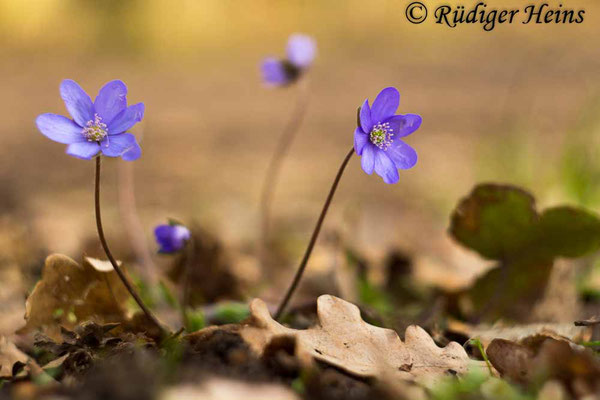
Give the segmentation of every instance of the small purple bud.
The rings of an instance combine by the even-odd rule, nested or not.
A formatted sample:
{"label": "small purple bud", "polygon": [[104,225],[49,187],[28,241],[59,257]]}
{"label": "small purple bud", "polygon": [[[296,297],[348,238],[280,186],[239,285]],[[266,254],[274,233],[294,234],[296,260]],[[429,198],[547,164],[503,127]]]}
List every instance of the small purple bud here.
{"label": "small purple bud", "polygon": [[294,81],[298,75],[298,70],[294,67],[286,62],[272,57],[268,57],[263,62],[261,66],[261,70],[263,81],[270,86],[285,86]]}
{"label": "small purple bud", "polygon": [[310,67],[313,62],[316,55],[316,44],[313,38],[309,36],[301,34],[294,34],[289,37],[286,52],[286,59],[274,57],[268,57],[264,59],[261,65],[261,69],[262,79],[267,85],[281,87],[286,86],[296,81],[304,71]]}
{"label": "small purple bud", "polygon": [[190,232],[185,226],[178,224],[171,225],[167,224],[157,225],[154,231],[156,241],[159,246],[159,253],[173,253],[179,251],[184,248],[185,245],[191,236]]}

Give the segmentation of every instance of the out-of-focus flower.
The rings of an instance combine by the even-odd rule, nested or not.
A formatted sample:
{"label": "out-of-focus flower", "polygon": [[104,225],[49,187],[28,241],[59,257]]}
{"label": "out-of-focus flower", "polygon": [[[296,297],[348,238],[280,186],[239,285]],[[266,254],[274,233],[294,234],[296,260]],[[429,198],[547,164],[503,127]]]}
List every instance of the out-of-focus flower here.
{"label": "out-of-focus flower", "polygon": [[410,169],[417,163],[417,154],[415,150],[400,139],[411,134],[420,127],[422,120],[421,116],[414,114],[394,115],[399,106],[400,94],[396,88],[389,87],[382,90],[376,98],[371,108],[367,98],[359,110],[358,126],[354,134],[354,147],[357,155],[361,156],[361,167],[369,175],[375,171],[388,184],[398,183],[399,178],[398,169]]}
{"label": "out-of-focus flower", "polygon": [[110,82],[103,86],[93,103],[90,98],[74,80],[64,80],[60,86],[60,94],[72,119],[60,115],[48,113],[39,115],[36,120],[36,124],[41,133],[52,140],[64,144],[68,144],[66,153],[72,156],[88,160],[95,156],[101,151],[103,155],[111,157],[121,157],[128,162],[138,159],[141,155],[141,149],[136,140],[134,135],[126,132],[143,118],[145,108],[143,102],[127,107],[127,87],[122,81],[116,80]]}
{"label": "out-of-focus flower", "polygon": [[191,235],[190,231],[184,226],[180,224],[172,223],[174,224],[165,224],[156,226],[154,232],[156,241],[159,246],[159,252],[164,253],[173,253],[183,249],[188,240],[190,239]]}
{"label": "out-of-focus flower", "polygon": [[274,57],[268,57],[264,59],[261,68],[263,79],[266,84],[274,86],[285,86],[297,80],[302,73],[310,67],[316,55],[316,43],[312,37],[302,34],[292,34],[289,39],[286,50],[286,59],[281,59]]}

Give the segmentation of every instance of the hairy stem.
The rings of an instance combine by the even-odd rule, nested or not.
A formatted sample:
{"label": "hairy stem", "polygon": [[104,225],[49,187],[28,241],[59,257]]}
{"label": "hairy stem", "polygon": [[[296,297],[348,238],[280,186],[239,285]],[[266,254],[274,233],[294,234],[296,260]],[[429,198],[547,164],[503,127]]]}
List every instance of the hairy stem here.
{"label": "hairy stem", "polygon": [[290,299],[297,287],[300,281],[317,239],[323,222],[344,171],[350,159],[354,152],[354,148],[351,148],[341,164],[333,183],[313,232],[310,240],[303,257],[297,270],[294,278],[283,300],[280,304],[275,315],[275,319],[278,320],[285,309]]}
{"label": "hairy stem", "polygon": [[101,164],[101,157],[99,154],[96,158],[95,189],[95,212],[98,235],[103,248],[109,260],[117,274],[131,295],[150,321],[158,327],[163,337],[167,336],[168,334],[163,326],[159,322],[152,312],[146,306],[117,263],[110,250],[106,241],[102,224],[100,206],[100,186]]}
{"label": "hairy stem", "polygon": [[283,162],[298,131],[305,115],[308,103],[308,83],[306,79],[302,79],[299,83],[297,102],[289,120],[285,126],[276,147],[268,166],[261,190],[260,205],[260,213],[261,229],[259,251],[259,258],[263,267],[267,264],[268,254],[269,232],[271,216],[271,207],[274,192]]}

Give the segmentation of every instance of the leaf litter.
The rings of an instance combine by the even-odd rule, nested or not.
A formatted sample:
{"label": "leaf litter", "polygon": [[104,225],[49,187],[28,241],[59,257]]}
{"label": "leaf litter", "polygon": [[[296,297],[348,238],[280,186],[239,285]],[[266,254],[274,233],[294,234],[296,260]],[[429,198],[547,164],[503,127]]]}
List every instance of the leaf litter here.
{"label": "leaf litter", "polygon": [[[557,275],[557,286],[548,285],[557,266],[572,272],[574,265],[563,260],[595,252],[598,218],[585,210],[567,207],[557,207],[538,213],[532,195],[508,185],[482,185],[460,204],[450,232],[458,242],[499,265],[463,293],[475,307],[457,315],[474,323],[443,318],[452,308],[436,312],[432,325],[421,325],[434,332],[433,339],[421,326],[408,326],[402,339],[395,331],[370,324],[362,318],[387,326],[410,325],[387,318],[371,318],[360,310],[372,308],[368,297],[358,297],[356,305],[330,295],[319,296],[315,311],[306,308],[301,330],[281,324],[272,319],[266,303],[256,298],[250,305],[250,318],[237,324],[244,314],[232,319],[210,318],[210,310],[225,306],[216,299],[235,299],[243,296],[236,282],[224,292],[209,285],[212,272],[233,270],[222,245],[214,238],[206,241],[206,247],[192,256],[192,263],[210,271],[195,277],[197,298],[193,302],[211,323],[236,322],[174,337],[159,343],[138,315],[131,316],[126,292],[107,261],[85,258],[79,263],[63,255],[50,255],[43,266],[42,276],[27,300],[26,325],[15,339],[3,338],[1,355],[2,378],[13,383],[14,390],[34,387],[34,393],[54,392],[58,386],[68,398],[97,398],[111,394],[118,398],[128,394],[128,385],[145,389],[135,393],[136,398],[179,398],[240,396],[239,392],[276,398],[335,399],[462,399],[466,389],[478,399],[533,399],[532,389],[541,398],[586,398],[600,394],[598,358],[592,349],[578,345],[595,339],[592,332],[598,318],[582,318],[575,327],[571,316],[559,311],[555,322],[522,323],[541,316],[531,312],[533,302],[547,299],[559,288],[563,275]],[[475,352],[466,352],[467,338],[478,338],[499,379],[490,374]],[[380,289],[390,294],[390,307],[403,307],[402,285]],[[412,299],[413,304],[434,298],[443,302],[450,298],[430,290]],[[180,283],[186,255],[174,260],[171,277]],[[497,281],[508,271],[508,290],[498,292]],[[498,324],[478,324],[476,316],[496,322],[495,314],[507,319]],[[223,288],[231,272],[223,272],[218,286]],[[397,277],[399,284],[409,283],[410,273]],[[348,278],[348,292],[355,290],[353,280]],[[564,293],[550,305],[564,303]],[[505,223],[516,224],[517,232]],[[569,292],[568,301],[576,294]]]}

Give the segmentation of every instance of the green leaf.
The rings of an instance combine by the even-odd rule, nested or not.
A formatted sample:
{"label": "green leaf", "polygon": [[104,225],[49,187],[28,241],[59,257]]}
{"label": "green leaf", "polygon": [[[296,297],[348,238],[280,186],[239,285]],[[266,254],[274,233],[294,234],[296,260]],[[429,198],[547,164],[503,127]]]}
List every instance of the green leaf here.
{"label": "green leaf", "polygon": [[468,197],[462,200],[453,214],[451,220],[450,232],[453,237],[462,244],[476,251],[486,258],[500,260],[507,259],[514,255],[531,239],[538,216],[535,210],[535,200],[529,193],[515,186],[490,184],[482,184],[477,186]]}
{"label": "green leaf", "polygon": [[538,225],[539,233],[539,249],[548,255],[566,257],[579,257],[589,253],[600,249],[600,218],[595,214],[580,208],[563,206],[554,208],[548,209],[542,215]]}
{"label": "green leaf", "polygon": [[458,242],[476,251],[484,257],[499,261],[498,266],[480,277],[468,291],[468,298],[461,301],[463,312],[490,320],[502,317],[517,320],[526,319],[530,312],[530,305],[542,297],[556,257],[579,257],[600,249],[600,218],[595,214],[580,208],[564,206],[548,209],[540,215],[536,211],[534,198],[524,190],[510,185],[483,184],[476,187],[469,196],[462,200],[452,216],[450,232]]}
{"label": "green leaf", "polygon": [[196,310],[192,310],[188,309],[185,312],[187,323],[187,332],[194,332],[204,328],[206,325],[206,319],[204,313],[201,309]]}
{"label": "green leaf", "polygon": [[250,315],[250,313],[248,305],[244,303],[234,302],[225,302],[217,305],[215,312],[215,316],[218,321],[224,324],[239,323]]}

